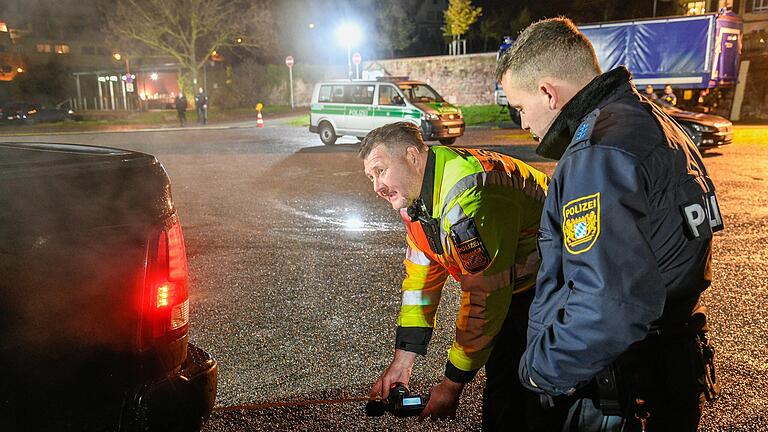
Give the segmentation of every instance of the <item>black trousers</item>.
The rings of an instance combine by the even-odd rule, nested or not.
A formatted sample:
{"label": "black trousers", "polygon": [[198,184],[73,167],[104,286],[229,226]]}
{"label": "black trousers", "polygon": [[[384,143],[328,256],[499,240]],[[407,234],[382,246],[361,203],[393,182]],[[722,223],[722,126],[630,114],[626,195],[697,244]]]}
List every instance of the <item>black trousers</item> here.
{"label": "black trousers", "polygon": [[531,409],[538,410],[538,396],[524,388],[520,383],[517,374],[519,362],[525,350],[529,308],[534,296],[534,288],[525,293],[514,295],[507,315],[489,358],[485,366],[486,374],[486,383],[483,396],[483,414],[482,427],[484,431],[527,431],[527,417]]}
{"label": "black trousers", "polygon": [[[693,334],[683,334],[675,337],[650,337],[623,355],[616,363],[625,372],[617,372],[618,378],[626,389],[633,388],[633,393],[646,399],[647,416],[646,432],[695,432],[698,428],[704,402],[703,369],[700,340]],[[542,425],[549,423],[548,429],[537,429],[569,432],[638,432],[642,430],[640,421],[631,413],[624,416],[604,416],[592,398],[564,398],[559,400],[555,407],[540,412]]]}

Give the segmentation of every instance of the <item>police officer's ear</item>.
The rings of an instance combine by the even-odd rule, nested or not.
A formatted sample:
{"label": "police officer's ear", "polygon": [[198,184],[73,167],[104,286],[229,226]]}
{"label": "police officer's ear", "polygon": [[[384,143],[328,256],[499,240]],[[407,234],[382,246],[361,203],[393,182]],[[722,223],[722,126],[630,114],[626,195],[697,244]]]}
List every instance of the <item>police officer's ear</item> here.
{"label": "police officer's ear", "polygon": [[540,81],[538,90],[541,96],[547,98],[547,105],[550,110],[559,110],[563,105],[560,100],[558,93],[558,89],[551,83],[547,81]]}
{"label": "police officer's ear", "polygon": [[414,146],[409,146],[406,150],[406,158],[409,163],[413,165],[417,165],[418,163],[420,151]]}

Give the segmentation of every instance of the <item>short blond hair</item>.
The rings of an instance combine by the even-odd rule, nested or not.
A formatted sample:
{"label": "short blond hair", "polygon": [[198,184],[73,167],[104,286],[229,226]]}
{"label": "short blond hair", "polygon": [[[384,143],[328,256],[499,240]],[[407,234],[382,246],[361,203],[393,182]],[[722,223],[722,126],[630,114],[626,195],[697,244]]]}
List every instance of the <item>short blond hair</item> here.
{"label": "short blond hair", "polygon": [[499,57],[496,69],[496,78],[499,83],[507,72],[511,72],[512,82],[524,91],[534,91],[539,79],[546,76],[584,85],[601,72],[592,44],[578,29],[571,20],[565,17],[558,17],[539,21],[532,24],[522,31],[514,44]]}

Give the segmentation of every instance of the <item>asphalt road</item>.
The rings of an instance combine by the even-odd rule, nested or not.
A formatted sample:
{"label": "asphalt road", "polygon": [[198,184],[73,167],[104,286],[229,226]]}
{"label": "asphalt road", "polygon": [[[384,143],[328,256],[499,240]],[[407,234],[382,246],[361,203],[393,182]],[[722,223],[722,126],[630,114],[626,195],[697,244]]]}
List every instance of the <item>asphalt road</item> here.
{"label": "asphalt road", "polygon": [[[191,339],[219,360],[220,376],[217,407],[290,401],[301,402],[363,396],[391,358],[404,250],[404,232],[398,216],[386,203],[376,198],[356,156],[356,141],[347,139],[332,147],[323,147],[315,134],[268,119],[266,128],[256,130],[250,122],[231,128],[4,137],[2,141],[38,141],[84,143],[132,149],[155,154],[171,176],[174,198],[184,229],[191,276]],[[768,300],[768,128],[730,146],[707,153],[706,163],[715,181],[726,230],[716,236],[714,248],[714,284],[704,297],[710,309],[712,336],[718,348],[717,362],[724,395],[706,409],[700,431],[768,431],[768,321],[765,304]],[[214,412],[204,431],[314,430],[480,430],[480,401],[484,377],[482,373],[465,391],[457,420],[417,424],[414,419],[365,418],[362,402]],[[459,299],[458,286],[452,282],[444,292],[436,333],[427,356],[417,362],[410,386],[424,392],[441,378]],[[456,145],[480,146],[514,155],[551,174],[554,165],[535,156],[533,143],[517,130],[471,129]]]}

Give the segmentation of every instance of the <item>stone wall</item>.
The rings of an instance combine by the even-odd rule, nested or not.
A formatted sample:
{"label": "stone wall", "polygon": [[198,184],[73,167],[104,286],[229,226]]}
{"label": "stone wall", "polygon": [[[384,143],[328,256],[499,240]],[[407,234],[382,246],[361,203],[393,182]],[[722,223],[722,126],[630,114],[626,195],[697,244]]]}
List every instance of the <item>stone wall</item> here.
{"label": "stone wall", "polygon": [[412,79],[426,82],[441,94],[447,101],[460,105],[483,105],[495,103],[494,98],[495,82],[494,73],[496,58],[496,53],[484,53],[455,56],[438,56],[369,61],[364,63],[363,70],[374,73],[381,71],[383,75],[396,76],[408,76]]}

